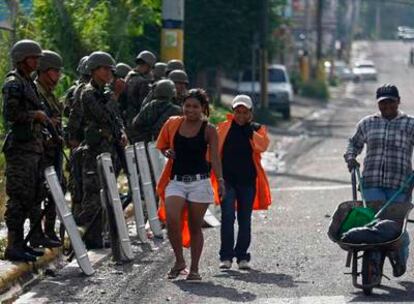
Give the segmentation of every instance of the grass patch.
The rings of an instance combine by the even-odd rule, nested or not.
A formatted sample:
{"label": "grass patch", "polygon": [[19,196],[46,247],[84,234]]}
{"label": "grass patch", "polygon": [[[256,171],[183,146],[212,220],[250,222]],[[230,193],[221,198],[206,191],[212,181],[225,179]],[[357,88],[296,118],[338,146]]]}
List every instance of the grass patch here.
{"label": "grass patch", "polygon": [[211,124],[217,125],[217,124],[226,120],[228,120],[227,119],[226,115],[231,112],[230,111],[229,109],[221,105],[211,105],[210,108],[210,115],[209,120]]}
{"label": "grass patch", "polygon": [[310,80],[302,85],[300,91],[301,95],[307,97],[319,99],[325,101],[329,100],[329,91],[327,83],[325,81],[315,80]]}
{"label": "grass patch", "polygon": [[3,260],[4,260],[4,256],[5,250],[7,246],[7,239],[5,238],[0,238],[0,259]]}

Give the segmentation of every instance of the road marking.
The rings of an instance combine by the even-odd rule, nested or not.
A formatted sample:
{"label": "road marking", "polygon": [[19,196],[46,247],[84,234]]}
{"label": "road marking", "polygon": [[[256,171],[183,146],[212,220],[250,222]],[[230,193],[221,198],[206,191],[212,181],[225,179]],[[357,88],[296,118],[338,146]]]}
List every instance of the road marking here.
{"label": "road marking", "polygon": [[346,303],[345,297],[343,296],[320,296],[318,297],[314,296],[312,297],[290,298],[276,298],[262,299],[255,301],[251,302],[253,303],[258,304],[339,304]]}
{"label": "road marking", "polygon": [[310,191],[316,191],[333,190],[350,189],[352,185],[328,185],[326,186],[298,186],[294,187],[278,188],[271,188],[271,191],[278,192],[291,192]]}
{"label": "road marking", "polygon": [[[247,302],[253,304],[343,304],[347,303],[345,296],[308,296],[310,297],[290,298],[267,298],[257,299]],[[235,302],[221,299],[218,301],[211,299],[200,303],[216,304],[221,303],[219,304],[229,303],[233,303]]]}

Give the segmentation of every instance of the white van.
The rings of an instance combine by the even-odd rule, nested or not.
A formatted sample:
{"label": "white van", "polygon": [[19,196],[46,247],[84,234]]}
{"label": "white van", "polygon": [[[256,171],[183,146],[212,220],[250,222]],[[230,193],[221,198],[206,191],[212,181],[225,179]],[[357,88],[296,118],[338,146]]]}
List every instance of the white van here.
{"label": "white van", "polygon": [[[293,99],[293,89],[285,66],[283,65],[274,64],[268,67],[268,92],[269,108],[282,113],[284,119],[290,119],[290,105]],[[258,72],[256,73],[254,85],[252,82],[252,77],[251,70],[243,72],[237,87],[239,93],[250,95],[256,104],[259,104],[260,100],[260,85]]]}

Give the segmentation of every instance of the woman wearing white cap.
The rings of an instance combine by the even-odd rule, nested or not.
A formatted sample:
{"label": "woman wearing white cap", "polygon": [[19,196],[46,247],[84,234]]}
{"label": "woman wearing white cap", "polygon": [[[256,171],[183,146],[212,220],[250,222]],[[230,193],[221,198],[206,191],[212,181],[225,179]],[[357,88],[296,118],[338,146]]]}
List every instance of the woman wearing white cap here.
{"label": "woman wearing white cap", "polygon": [[[223,176],[225,181],[226,193],[220,203],[222,212],[220,263],[220,268],[225,269],[231,268],[233,258],[236,258],[239,268],[249,270],[250,255],[248,251],[251,239],[251,216],[253,210],[267,210],[271,202],[270,191],[268,181],[260,162],[261,154],[267,149],[269,141],[265,127],[253,122],[252,101],[248,95],[237,95],[232,102],[233,114],[228,115],[227,121],[219,124],[217,128],[219,137],[219,152],[221,156],[223,169]],[[239,228],[236,243],[234,239],[234,225],[236,212]]]}

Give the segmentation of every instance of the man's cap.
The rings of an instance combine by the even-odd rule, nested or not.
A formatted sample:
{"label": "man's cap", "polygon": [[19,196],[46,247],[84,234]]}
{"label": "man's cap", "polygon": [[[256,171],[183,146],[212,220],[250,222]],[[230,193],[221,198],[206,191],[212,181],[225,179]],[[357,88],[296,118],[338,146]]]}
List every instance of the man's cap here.
{"label": "man's cap", "polygon": [[377,89],[376,96],[377,102],[378,102],[389,99],[392,100],[398,101],[400,97],[398,89],[395,85],[389,84],[385,84]]}
{"label": "man's cap", "polygon": [[250,110],[253,108],[253,104],[252,101],[250,97],[246,95],[237,95],[233,100],[232,104],[232,108],[234,109],[239,106],[243,106]]}

